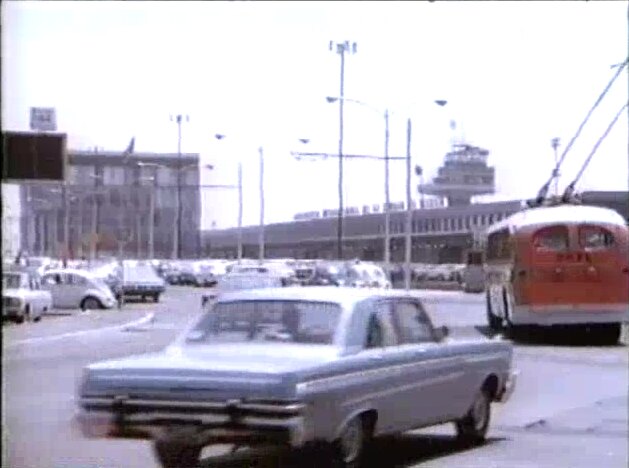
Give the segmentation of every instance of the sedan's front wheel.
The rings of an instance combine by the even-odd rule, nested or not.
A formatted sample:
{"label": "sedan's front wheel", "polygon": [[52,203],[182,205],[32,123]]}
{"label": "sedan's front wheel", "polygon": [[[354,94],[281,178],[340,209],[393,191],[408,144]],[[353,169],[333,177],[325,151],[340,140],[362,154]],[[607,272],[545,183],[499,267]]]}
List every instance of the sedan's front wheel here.
{"label": "sedan's front wheel", "polygon": [[340,467],[347,468],[355,468],[361,466],[368,443],[371,437],[371,429],[365,418],[357,416],[347,423],[335,444],[335,460]]}
{"label": "sedan's front wheel", "polygon": [[485,439],[489,426],[491,411],[491,407],[490,398],[487,391],[483,390],[479,391],[472,405],[465,416],[455,422],[457,434],[457,438],[464,443],[475,444],[482,443]]}
{"label": "sedan's front wheel", "polygon": [[160,440],[156,440],[153,445],[155,454],[159,462],[163,468],[190,468],[197,467],[199,463],[199,458],[201,451],[200,447],[182,442]]}

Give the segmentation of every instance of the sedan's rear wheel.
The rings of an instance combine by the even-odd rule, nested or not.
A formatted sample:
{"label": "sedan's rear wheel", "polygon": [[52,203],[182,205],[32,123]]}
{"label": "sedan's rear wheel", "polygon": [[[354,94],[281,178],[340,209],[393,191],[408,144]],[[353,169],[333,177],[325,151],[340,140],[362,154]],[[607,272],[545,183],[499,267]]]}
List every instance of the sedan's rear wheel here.
{"label": "sedan's rear wheel", "polygon": [[163,468],[190,468],[197,467],[199,463],[199,458],[201,451],[201,447],[180,442],[157,440],[153,446],[156,457]]}
{"label": "sedan's rear wheel", "polygon": [[455,422],[457,434],[457,438],[464,443],[478,444],[484,441],[488,430],[491,412],[489,393],[482,388],[477,395],[472,405],[465,416]]}

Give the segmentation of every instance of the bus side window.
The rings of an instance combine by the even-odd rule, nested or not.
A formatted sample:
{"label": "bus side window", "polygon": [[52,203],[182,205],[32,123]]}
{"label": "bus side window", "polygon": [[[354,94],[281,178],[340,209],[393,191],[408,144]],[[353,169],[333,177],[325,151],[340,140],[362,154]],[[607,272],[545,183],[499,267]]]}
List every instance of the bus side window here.
{"label": "bus side window", "polygon": [[568,249],[568,229],[564,226],[552,226],[541,229],[535,233],[533,240],[533,244],[536,250],[547,251],[563,251]]}
{"label": "bus side window", "polygon": [[602,227],[589,225],[584,225],[579,227],[579,245],[583,248],[588,251],[605,249],[611,247],[615,241],[612,233]]}

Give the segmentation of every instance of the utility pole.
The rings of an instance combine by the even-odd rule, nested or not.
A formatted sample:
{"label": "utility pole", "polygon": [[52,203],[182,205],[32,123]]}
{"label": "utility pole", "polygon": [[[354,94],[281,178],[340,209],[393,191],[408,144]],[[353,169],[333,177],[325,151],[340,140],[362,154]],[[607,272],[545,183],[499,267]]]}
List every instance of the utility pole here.
{"label": "utility pole", "polygon": [[62,184],[62,191],[64,222],[63,228],[64,232],[63,234],[64,242],[63,263],[64,267],[67,266],[67,262],[69,254],[70,249],[69,230],[70,232],[69,219],[70,215],[69,210],[69,203],[68,190],[66,180]]}
{"label": "utility pole", "polygon": [[385,200],[384,213],[385,235],[384,256],[384,260],[386,271],[389,272],[390,256],[390,214],[389,210],[390,200],[389,163],[389,112],[387,108],[384,115],[385,121],[385,153],[384,157],[385,161]]}
{"label": "utility pole", "polygon": [[237,183],[238,197],[238,218],[237,241],[237,255],[238,263],[240,263],[242,259],[243,255],[243,237],[242,233],[243,213],[243,195],[242,172],[242,163],[240,160],[238,163],[238,173],[237,175],[238,179]]}
{"label": "utility pole", "polygon": [[345,53],[356,53],[357,45],[355,42],[351,43],[347,41],[340,43],[329,42],[331,52],[336,48],[336,53],[340,54],[340,84],[339,107],[339,164],[338,187],[339,208],[338,209],[337,240],[338,244],[337,249],[337,255],[339,260],[343,259],[343,212],[344,208],[343,185],[343,147],[344,125],[344,85],[345,63]]}
{"label": "utility pole", "polygon": [[154,259],[154,240],[155,218],[155,193],[157,189],[157,167],[154,170],[154,175],[152,179],[152,185],[150,193],[149,223],[148,246],[148,259]]}
{"label": "utility pole", "polygon": [[259,186],[260,208],[259,242],[259,260],[261,263],[264,259],[265,253],[265,243],[264,220],[264,211],[265,207],[264,194],[264,156],[263,149],[261,146],[259,149]]}
{"label": "utility pole", "polygon": [[182,123],[184,119],[187,123],[189,119],[188,115],[177,114],[175,117],[171,116],[171,121],[175,121],[177,123],[178,131],[177,156],[177,167],[176,171],[177,175],[177,182],[175,202],[175,219],[173,233],[172,259],[177,259],[181,257],[181,244],[180,240],[181,236],[182,212],[181,193],[181,155]]}
{"label": "utility pole", "polygon": [[90,176],[95,180],[95,187],[92,199],[93,206],[92,207],[92,215],[91,226],[92,238],[90,244],[90,262],[92,263],[95,261],[97,253],[98,237],[99,237],[98,230],[99,226],[98,223],[100,211],[100,186],[99,182],[103,182],[102,175],[97,174],[96,166],[94,166],[94,174]]}
{"label": "utility pole", "polygon": [[558,149],[560,144],[560,140],[557,136],[551,140],[551,146],[554,151],[554,164],[553,175],[555,186],[555,195],[558,196],[559,194],[559,186],[558,188],[559,180],[559,173],[557,165],[558,165]]}
{"label": "utility pole", "polygon": [[83,230],[84,208],[84,193],[81,193],[78,200],[79,208],[79,212],[78,217],[79,215],[78,232],[78,255],[80,259],[83,259],[84,253],[83,246],[84,228]]}
{"label": "utility pole", "polygon": [[411,246],[412,212],[413,212],[411,194],[411,119],[409,118],[407,122],[406,175],[406,202],[407,206],[406,213],[405,240],[405,266],[404,270],[405,278],[405,289],[408,291],[411,285]]}

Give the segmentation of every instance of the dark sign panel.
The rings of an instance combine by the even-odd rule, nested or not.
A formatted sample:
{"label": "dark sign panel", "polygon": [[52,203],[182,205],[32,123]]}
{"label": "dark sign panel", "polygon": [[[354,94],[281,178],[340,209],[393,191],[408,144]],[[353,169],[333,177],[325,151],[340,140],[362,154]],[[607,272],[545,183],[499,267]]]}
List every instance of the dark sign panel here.
{"label": "dark sign panel", "polygon": [[40,180],[61,181],[65,180],[67,158],[66,139],[66,134],[56,133],[10,132],[3,132],[3,160],[2,181]]}

